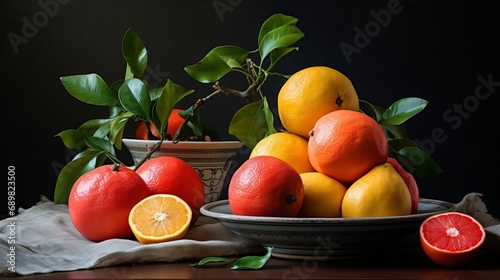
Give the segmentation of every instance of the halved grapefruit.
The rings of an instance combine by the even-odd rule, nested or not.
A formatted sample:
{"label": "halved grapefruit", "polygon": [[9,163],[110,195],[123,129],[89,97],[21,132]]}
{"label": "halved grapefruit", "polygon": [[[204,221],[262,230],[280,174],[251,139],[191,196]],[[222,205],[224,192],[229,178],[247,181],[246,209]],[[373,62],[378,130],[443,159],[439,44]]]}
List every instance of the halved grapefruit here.
{"label": "halved grapefruit", "polygon": [[479,255],[485,240],[486,234],[484,228],[476,219],[469,215],[457,212],[447,212],[434,215],[423,221],[420,227],[420,242],[423,250],[428,257],[437,264],[445,266],[461,266],[471,261]]}

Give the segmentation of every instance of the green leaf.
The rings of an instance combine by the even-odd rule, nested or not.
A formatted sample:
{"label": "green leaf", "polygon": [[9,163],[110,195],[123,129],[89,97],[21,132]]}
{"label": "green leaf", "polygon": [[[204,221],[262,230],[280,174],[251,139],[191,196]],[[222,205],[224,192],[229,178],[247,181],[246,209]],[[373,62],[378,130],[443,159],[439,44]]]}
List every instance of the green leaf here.
{"label": "green leaf", "polygon": [[119,150],[123,149],[122,148],[122,141],[125,128],[125,127],[127,123],[133,115],[132,113],[128,112],[123,112],[111,123],[109,131],[109,141]]}
{"label": "green leaf", "polygon": [[194,79],[200,82],[205,83],[211,83],[215,82],[228,73],[232,71],[232,68],[223,60],[219,56],[211,54],[204,57],[201,61],[196,64],[184,67],[184,70]]}
{"label": "green leaf", "polygon": [[67,203],[70,191],[72,187],[78,178],[85,173],[95,168],[96,164],[97,152],[96,154],[88,155],[80,157],[76,157],[63,168],[59,174],[56,183],[54,194],[54,203],[57,204]]}
{"label": "green leaf", "polygon": [[270,53],[270,58],[271,62],[270,65],[267,70],[270,71],[279,60],[287,54],[294,50],[298,50],[298,48],[296,47],[283,47],[275,49]]}
{"label": "green leaf", "polygon": [[371,103],[365,100],[359,100],[360,104],[365,104],[370,111],[369,113],[365,112],[362,112],[370,116],[376,120],[378,122],[382,117],[385,111],[385,109],[379,106],[371,104]]}
{"label": "green leaf", "polygon": [[86,145],[98,151],[102,151],[114,156],[115,156],[115,151],[113,146],[108,140],[97,137],[89,137],[85,139]]}
{"label": "green leaf", "polygon": [[261,269],[270,258],[272,253],[273,247],[267,247],[267,251],[266,255],[262,256],[246,256],[241,258],[236,261],[230,269],[234,270],[253,269]]}
{"label": "green leaf", "polygon": [[[236,65],[234,66],[243,64],[250,53],[251,52],[240,47],[231,45],[223,45],[225,46],[220,46],[216,47],[210,51],[207,55],[215,55],[217,56],[227,64],[229,65],[233,64]],[[230,60],[235,60],[236,64],[230,62]]]}
{"label": "green leaf", "polygon": [[111,90],[100,76],[96,74],[86,74],[82,75],[76,75],[59,77],[67,92],[77,99],[85,103],[93,105],[102,106],[110,106],[119,105],[119,101]]}
{"label": "green leaf", "polygon": [[268,121],[266,117],[264,99],[245,105],[234,114],[229,126],[229,134],[234,135],[249,148],[253,149],[257,143],[269,133]]}
{"label": "green leaf", "polygon": [[406,131],[405,127],[402,125],[380,125],[384,128],[391,134],[387,135],[388,139],[388,140],[395,139],[399,139],[406,138],[408,137]]}
{"label": "green leaf", "polygon": [[438,174],[443,172],[439,166],[430,156],[420,149],[416,147],[404,147],[396,152],[394,156],[399,163],[410,173],[416,176],[424,177]]}
{"label": "green leaf", "polygon": [[229,67],[234,68],[239,68],[243,69],[243,66],[235,60],[233,59],[229,59],[225,62],[227,63]]}
{"label": "green leaf", "polygon": [[[153,101],[157,100],[160,97],[164,90],[164,86],[160,86],[155,88],[149,89],[150,100]],[[168,80],[167,81],[168,83]]]}
{"label": "green leaf", "polygon": [[258,40],[259,47],[262,43],[263,38],[269,33],[277,28],[278,28],[285,25],[295,25],[298,21],[298,19],[294,17],[282,14],[283,13],[277,13],[268,18],[262,25],[259,31]]}
{"label": "green leaf", "polygon": [[128,29],[125,34],[122,40],[122,52],[123,56],[127,63],[130,67],[130,69],[135,76],[141,79],[147,66],[148,60],[147,51],[142,41],[136,33],[132,29]]}
{"label": "green leaf", "polygon": [[386,109],[383,115],[379,121],[380,124],[385,125],[399,125],[403,123],[410,118],[414,116],[420,112],[425,108],[428,103],[429,102],[425,100],[420,98],[410,97],[401,99],[395,102]]}
{"label": "green leaf", "polygon": [[284,25],[273,30],[266,34],[262,39],[259,45],[259,51],[261,59],[262,60],[272,51],[276,49],[284,47],[288,47],[297,42],[300,38],[304,37],[304,33],[302,33],[300,29],[293,25]]}
{"label": "green leaf", "polygon": [[133,78],[125,81],[119,90],[119,98],[121,103],[124,108],[133,114],[143,116],[148,119],[150,118],[151,103],[150,96],[145,85],[140,79]]}
{"label": "green leaf", "polygon": [[206,267],[207,264],[215,263],[219,263],[226,264],[234,261],[238,259],[234,258],[216,257],[205,257],[197,263],[190,266],[199,268],[201,267]]}
{"label": "green leaf", "polygon": [[388,141],[389,147],[390,147],[392,151],[397,151],[402,149],[406,147],[417,147],[418,149],[418,145],[413,141],[409,139],[405,138],[400,138],[402,139],[393,139]]}
{"label": "green leaf", "polygon": [[104,123],[99,127],[97,129],[94,133],[93,135],[87,136],[88,137],[97,137],[110,140],[109,139],[109,137],[112,121],[113,123],[114,119],[108,119],[108,121]]}
{"label": "green leaf", "polygon": [[267,124],[268,132],[266,135],[266,136],[270,134],[275,133],[277,132],[274,126],[274,116],[270,108],[266,97],[264,97],[263,100],[263,105],[264,105],[263,109],[264,111]]}
{"label": "green leaf", "polygon": [[118,93],[119,89],[122,85],[124,82],[124,80],[118,80],[111,84],[110,88],[113,93],[116,97],[118,97]]}
{"label": "green leaf", "polygon": [[168,80],[164,87],[156,105],[156,114],[160,122],[160,126],[156,126],[160,128],[160,133],[164,136],[168,123],[168,119],[172,112],[176,104],[185,97],[190,94],[194,92],[194,90],[189,90],[181,86],[174,83],[169,79]]}
{"label": "green leaf", "polygon": [[[82,124],[78,129],[81,133],[87,137],[94,136],[98,136],[94,134],[97,130],[103,126],[107,125],[113,120],[109,119],[91,119]],[[103,136],[107,135],[107,132],[103,135]]]}
{"label": "green leaf", "polygon": [[74,129],[69,129],[61,132],[55,135],[61,138],[65,146],[71,149],[76,149],[74,150],[83,149],[85,145],[84,139],[86,137],[79,131]]}

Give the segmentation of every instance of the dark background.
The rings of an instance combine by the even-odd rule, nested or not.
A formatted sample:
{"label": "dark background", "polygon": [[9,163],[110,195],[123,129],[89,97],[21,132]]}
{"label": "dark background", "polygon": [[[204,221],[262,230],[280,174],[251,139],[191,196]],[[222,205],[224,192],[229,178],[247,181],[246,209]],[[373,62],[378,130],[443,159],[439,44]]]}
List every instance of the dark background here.
{"label": "dark background", "polygon": [[[418,96],[430,102],[424,111],[406,123],[410,138],[420,144],[444,170],[442,174],[427,178],[417,178],[422,197],[457,202],[470,192],[481,192],[489,210],[496,217],[500,216],[498,193],[498,156],[496,131],[498,127],[497,90],[500,86],[498,30],[495,19],[498,15],[490,1],[284,1],[217,0],[201,1],[117,1],[47,0],[33,1],[1,0],[0,7],[2,46],[2,71],[1,80],[3,117],[3,153],[7,166],[14,166],[16,174],[16,199],[18,207],[28,208],[37,202],[42,194],[52,200],[57,173],[73,156],[55,135],[65,129],[76,128],[89,118],[107,117],[107,110],[83,104],[70,96],[61,85],[59,76],[97,72],[109,84],[124,77],[125,67],[120,48],[123,34],[130,26],[137,32],[148,49],[151,83],[164,83],[166,77],[196,92],[184,100],[181,105],[190,106],[197,99],[211,92],[211,86],[194,81],[183,70],[184,66],[196,63],[214,46],[232,44],[251,50],[257,48],[257,36],[261,23],[274,13],[283,13],[299,18],[297,26],[306,34],[297,44],[300,49],[281,60],[275,71],[290,74],[308,66],[325,65],[339,70],[351,79],[360,98],[384,107],[403,97]],[[226,128],[232,115],[244,103],[236,98],[226,97],[210,102],[203,110],[206,119],[217,127],[224,138],[232,139]],[[276,95],[284,81],[272,77],[263,89],[276,113]],[[358,52],[346,57],[339,44],[357,46]],[[245,84],[238,75],[225,84],[236,87]],[[243,149],[237,159],[236,167],[247,158],[249,151]],[[377,16],[392,10],[390,17],[382,17],[386,22],[376,23]],[[360,42],[357,29],[371,35]],[[490,81],[489,87],[482,86],[481,79]],[[442,137],[433,138],[436,131],[441,131]],[[130,162],[127,152],[123,151],[124,160]],[[14,37],[23,41],[11,42]],[[1,196],[6,197],[7,186]]]}

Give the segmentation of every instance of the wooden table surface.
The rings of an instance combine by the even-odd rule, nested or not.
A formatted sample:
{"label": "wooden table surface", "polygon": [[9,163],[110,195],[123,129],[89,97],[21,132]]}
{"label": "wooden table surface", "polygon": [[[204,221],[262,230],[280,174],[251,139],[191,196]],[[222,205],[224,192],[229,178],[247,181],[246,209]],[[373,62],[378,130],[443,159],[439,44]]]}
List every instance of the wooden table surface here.
{"label": "wooden table surface", "polygon": [[438,266],[428,259],[422,251],[403,252],[395,253],[390,251],[378,253],[372,256],[359,258],[319,260],[313,258],[295,260],[272,257],[260,270],[231,270],[229,265],[205,268],[195,268],[191,266],[196,261],[191,261],[168,263],[145,263],[67,272],[58,272],[15,277],[10,279],[309,279],[444,279],[500,279],[500,254],[485,251],[480,257],[465,266],[456,268],[449,268]]}

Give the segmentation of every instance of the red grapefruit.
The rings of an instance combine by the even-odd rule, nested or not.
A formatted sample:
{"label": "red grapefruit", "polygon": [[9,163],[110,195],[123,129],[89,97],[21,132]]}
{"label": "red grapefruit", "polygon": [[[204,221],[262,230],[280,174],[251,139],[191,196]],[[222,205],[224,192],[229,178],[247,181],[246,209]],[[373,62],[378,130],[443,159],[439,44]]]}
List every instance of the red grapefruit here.
{"label": "red grapefruit", "polygon": [[168,194],[175,195],[182,199],[191,207],[192,213],[191,223],[194,224],[200,216],[199,208],[204,205],[205,195],[203,182],[196,170],[185,161],[181,159],[171,156],[160,156],[148,160],[141,165],[136,171],[147,185],[152,194]]}
{"label": "red grapefruit", "polygon": [[228,189],[228,195],[229,205],[232,211],[236,215],[279,217],[296,217],[301,209],[304,197],[304,188],[302,179],[299,174],[293,166],[283,160],[272,156],[262,155],[250,158],[241,165],[234,173],[230,181]]}
{"label": "red grapefruit", "polygon": [[129,211],[140,201],[150,195],[148,187],[142,178],[134,171],[126,167],[115,164],[106,164],[93,169],[79,177],[72,187],[69,197],[68,203],[69,215],[76,229],[87,239],[98,242],[114,238],[131,238],[134,236],[128,222]]}
{"label": "red grapefruit", "polygon": [[387,162],[391,164],[396,170],[403,179],[405,182],[407,186],[411,196],[412,207],[411,208],[411,213],[413,214],[417,213],[419,205],[419,201],[420,197],[419,190],[417,183],[413,175],[407,171],[399,164],[395,158],[389,157],[388,156]]}
{"label": "red grapefruit", "polygon": [[431,260],[440,265],[445,266],[458,266],[463,265],[471,261],[479,255],[485,240],[486,234],[484,228],[476,219],[469,215],[457,212],[447,212],[434,215],[424,220],[420,227],[420,243],[425,253]]}

